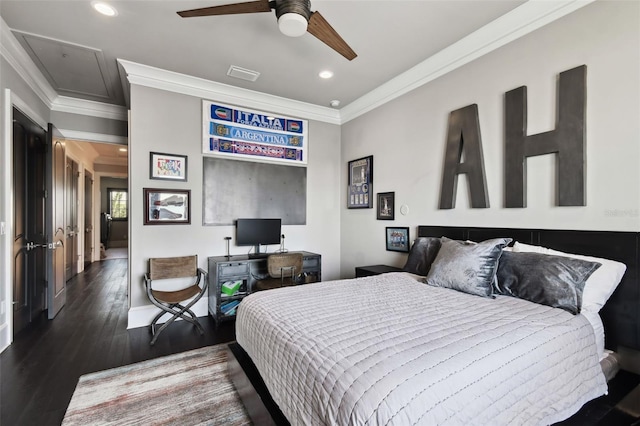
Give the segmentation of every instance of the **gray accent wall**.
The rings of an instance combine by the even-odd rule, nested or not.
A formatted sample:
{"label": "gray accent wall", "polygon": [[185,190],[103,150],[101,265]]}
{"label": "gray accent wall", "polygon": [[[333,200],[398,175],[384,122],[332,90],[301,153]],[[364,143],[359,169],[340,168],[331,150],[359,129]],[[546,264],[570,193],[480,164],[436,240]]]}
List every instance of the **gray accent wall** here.
{"label": "gray accent wall", "polygon": [[[465,226],[559,229],[640,231],[640,226],[640,43],[640,2],[597,1],[465,65],[374,110],[342,125],[342,163],[368,155],[374,155],[374,192],[395,191],[396,221],[376,221],[375,212],[368,210],[349,210],[341,203],[341,277],[354,276],[354,266],[377,264],[404,266],[407,255],[385,251],[385,226],[409,226],[412,240],[416,235],[418,225]],[[505,93],[517,87],[528,86],[528,136],[553,130],[556,122],[557,84],[559,73],[584,64],[587,68],[586,154],[586,206],[560,207],[556,205],[555,156],[545,155],[527,158],[527,208],[507,209],[504,201],[505,167],[504,105]],[[472,209],[468,194],[469,183],[464,175],[459,176],[455,209],[438,210],[445,154],[447,125],[450,112],[477,103],[490,208]],[[402,205],[406,205],[407,215],[399,213]],[[346,186],[342,186],[342,198],[346,197]],[[346,168],[341,172],[346,181]]]}

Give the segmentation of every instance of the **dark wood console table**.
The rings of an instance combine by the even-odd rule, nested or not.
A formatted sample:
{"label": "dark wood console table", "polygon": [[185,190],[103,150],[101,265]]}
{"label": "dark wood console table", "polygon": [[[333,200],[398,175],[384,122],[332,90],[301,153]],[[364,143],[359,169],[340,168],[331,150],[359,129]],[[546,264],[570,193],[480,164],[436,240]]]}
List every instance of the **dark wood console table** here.
{"label": "dark wood console table", "polygon": [[[267,261],[268,254],[261,257],[253,257],[246,255],[216,256],[208,258],[208,309],[216,323],[226,320],[235,319],[235,306],[245,297],[255,291],[255,282],[268,277]],[[314,253],[303,251],[303,265],[304,283],[309,283],[321,281],[321,255]],[[228,282],[234,283],[241,282],[238,291],[231,296],[222,293],[222,285]]]}

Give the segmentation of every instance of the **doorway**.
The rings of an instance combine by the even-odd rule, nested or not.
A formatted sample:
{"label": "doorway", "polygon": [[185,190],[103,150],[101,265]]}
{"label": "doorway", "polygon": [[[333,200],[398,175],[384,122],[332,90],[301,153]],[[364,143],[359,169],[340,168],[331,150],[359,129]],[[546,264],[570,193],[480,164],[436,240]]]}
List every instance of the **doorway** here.
{"label": "doorway", "polygon": [[45,131],[17,109],[13,108],[13,181],[14,203],[13,248],[13,312],[14,336],[23,329],[46,309],[46,258],[47,254],[46,219],[46,148],[47,140]]}

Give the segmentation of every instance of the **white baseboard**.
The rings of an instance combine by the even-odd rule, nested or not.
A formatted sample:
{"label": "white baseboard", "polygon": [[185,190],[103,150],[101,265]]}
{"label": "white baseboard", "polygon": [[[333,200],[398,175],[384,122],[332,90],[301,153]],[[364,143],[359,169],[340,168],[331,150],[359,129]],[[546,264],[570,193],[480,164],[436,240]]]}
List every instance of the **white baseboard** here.
{"label": "white baseboard", "polygon": [[4,323],[5,324],[0,325],[0,353],[1,353],[12,343],[12,339],[11,330],[8,324]]}
{"label": "white baseboard", "polygon": [[[146,306],[130,308],[128,312],[128,324],[127,329],[149,326],[151,322],[160,310],[160,309],[151,304]],[[206,317],[208,314],[208,298],[205,296],[196,303],[191,309],[197,317]],[[170,318],[170,314],[166,313],[157,323],[162,323],[166,321]]]}

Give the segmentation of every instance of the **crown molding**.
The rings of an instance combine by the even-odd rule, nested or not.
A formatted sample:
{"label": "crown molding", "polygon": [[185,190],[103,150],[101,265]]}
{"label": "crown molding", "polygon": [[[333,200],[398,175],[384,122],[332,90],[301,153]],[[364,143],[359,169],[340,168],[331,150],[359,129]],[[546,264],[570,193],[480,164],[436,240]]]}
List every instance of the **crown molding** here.
{"label": "crown molding", "polygon": [[572,0],[558,1],[530,0],[525,3],[430,57],[424,61],[373,90],[340,109],[341,124],[348,122],[429,82],[509,43],[591,3],[596,0]]}
{"label": "crown molding", "polygon": [[125,60],[117,59],[125,72],[129,83],[162,90],[249,107],[271,112],[275,112],[301,118],[314,120],[340,125],[340,112],[335,109],[284,98],[191,76],[161,69]]}
{"label": "crown molding", "polygon": [[58,96],[53,102],[51,107],[52,111],[90,116],[121,121],[127,121],[128,117],[126,108],[125,107],[88,100],[84,100],[63,96]]}
{"label": "crown molding", "polygon": [[65,129],[57,129],[62,135],[65,139],[93,142],[109,143],[121,145],[128,145],[128,138],[124,136],[113,135],[96,133],[80,131]]}

